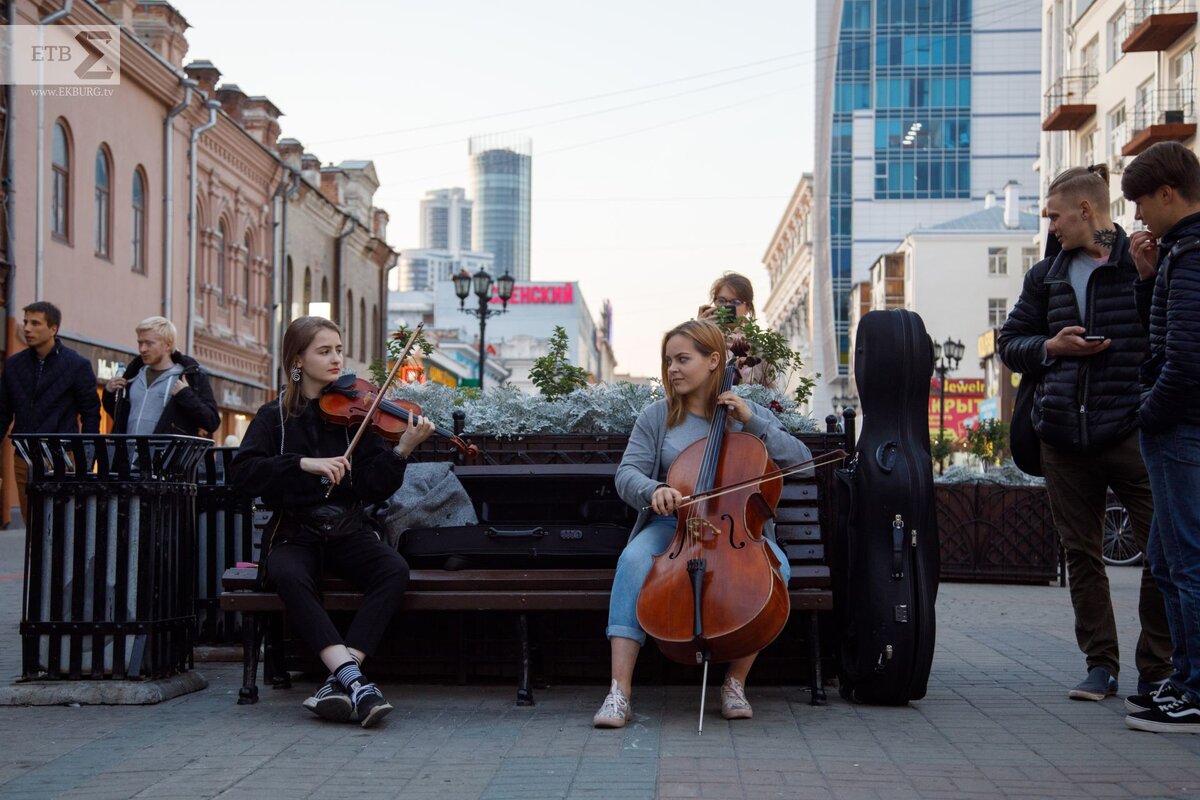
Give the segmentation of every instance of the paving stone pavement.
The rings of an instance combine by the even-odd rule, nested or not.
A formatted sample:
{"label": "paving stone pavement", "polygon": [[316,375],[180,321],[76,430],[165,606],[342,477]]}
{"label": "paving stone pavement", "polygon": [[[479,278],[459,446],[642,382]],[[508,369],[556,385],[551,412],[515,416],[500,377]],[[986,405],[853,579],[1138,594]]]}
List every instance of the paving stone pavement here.
{"label": "paving stone pavement", "polygon": [[[938,645],[928,697],[903,709],[853,706],[831,694],[827,707],[811,708],[801,687],[749,687],[755,719],[730,724],[719,717],[716,693],[711,691],[703,738],[695,735],[697,693],[694,687],[642,687],[634,693],[635,722],[620,731],[593,731],[589,722],[605,688],[565,686],[539,690],[535,708],[517,708],[511,687],[384,685],[385,693],[398,708],[377,730],[323,723],[298,707],[311,686],[265,693],[257,706],[235,705],[241,670],[234,664],[199,664],[210,688],[157,706],[0,708],[0,798],[246,798],[404,798],[408,800],[509,800],[543,798],[787,798],[791,800],[868,800],[1009,798],[1200,797],[1200,736],[1166,736],[1129,731],[1123,726],[1124,707],[1117,697],[1101,703],[1069,701],[1065,691],[1084,675],[1083,659],[1075,648],[1068,591],[1057,586],[1024,587],[945,584],[938,600]],[[0,680],[18,675],[22,532],[0,532]],[[1122,689],[1134,689],[1132,657],[1136,634],[1137,570],[1117,567],[1110,571],[1124,654]]]}

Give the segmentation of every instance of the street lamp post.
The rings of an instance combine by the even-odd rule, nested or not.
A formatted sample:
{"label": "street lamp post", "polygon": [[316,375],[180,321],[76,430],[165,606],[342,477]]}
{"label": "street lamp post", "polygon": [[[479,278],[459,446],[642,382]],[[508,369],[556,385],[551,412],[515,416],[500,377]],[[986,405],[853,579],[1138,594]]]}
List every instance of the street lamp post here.
{"label": "street lamp post", "polygon": [[[938,439],[940,445],[944,440],[944,408],[946,389],[946,380],[948,373],[956,369],[961,361],[965,352],[965,347],[962,342],[953,340],[948,337],[944,343],[933,342],[933,352],[935,360],[934,368],[939,377],[939,432]],[[939,475],[944,471],[944,458],[939,458]]]}
{"label": "street lamp post", "polygon": [[[460,300],[460,310],[478,317],[480,324],[479,339],[480,343],[479,364],[479,388],[483,388],[486,353],[485,331],[487,317],[506,313],[508,300],[512,297],[515,281],[508,272],[496,281],[498,295],[502,304],[501,309],[489,308],[493,282],[489,273],[482,268],[472,276],[464,269],[452,277],[456,295]],[[472,290],[478,299],[478,308],[465,308],[465,302]]]}

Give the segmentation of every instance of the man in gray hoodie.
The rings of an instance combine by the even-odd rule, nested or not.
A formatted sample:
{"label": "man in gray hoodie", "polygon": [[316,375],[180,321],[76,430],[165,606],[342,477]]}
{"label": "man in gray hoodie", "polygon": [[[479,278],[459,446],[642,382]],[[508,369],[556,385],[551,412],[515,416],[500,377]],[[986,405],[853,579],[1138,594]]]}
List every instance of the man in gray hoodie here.
{"label": "man in gray hoodie", "polygon": [[139,356],[130,363],[122,376],[111,379],[106,385],[102,400],[103,406],[114,419],[112,433],[210,435],[220,427],[220,417],[215,399],[207,376],[195,360],[174,350],[176,328],[168,319],[157,316],[142,321],[136,328]]}

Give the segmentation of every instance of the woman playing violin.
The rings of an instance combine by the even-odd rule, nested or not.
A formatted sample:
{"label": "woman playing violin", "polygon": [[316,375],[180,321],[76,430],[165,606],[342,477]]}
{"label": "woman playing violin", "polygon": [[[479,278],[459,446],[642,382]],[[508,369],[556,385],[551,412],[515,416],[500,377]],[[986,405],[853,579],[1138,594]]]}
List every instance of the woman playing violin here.
{"label": "woman playing violin", "polygon": [[[710,422],[719,404],[727,406],[731,430],[743,430],[762,439],[771,458],[782,468],[800,463],[811,456],[805,445],[785,431],[772,412],[731,392],[718,392],[726,364],[726,345],[721,330],[711,322],[696,320],[682,323],[666,333],[662,342],[662,375],[666,398],[649,405],[638,417],[615,478],[618,494],[630,505],[641,510],[629,542],[619,560],[611,594],[607,635],[611,643],[611,689],[592,721],[597,728],[621,728],[631,717],[631,682],[636,660],[646,636],[639,624],[636,611],[639,593],[652,565],[653,556],[666,550],[676,531],[675,510],[684,499],[680,492],[663,482],[673,461],[687,446],[708,436]],[[721,691],[722,715],[727,719],[751,718],[752,710],[745,697],[744,684],[756,655],[731,662]],[[787,558],[773,541],[769,541],[786,583],[790,572]]]}
{"label": "woman playing violin", "polygon": [[[342,372],[343,351],[339,327],[324,318],[305,316],[290,323],[283,340],[283,361],[290,378],[279,399],[262,406],[249,426],[232,465],[232,483],[245,494],[258,497],[274,512],[264,538],[259,574],[274,585],[287,609],[290,621],[330,671],[328,678],[302,705],[320,717],[340,722],[356,718],[363,728],[375,725],[393,708],[362,672],[363,659],[374,651],[403,594],[408,580],[408,566],[400,555],[381,541],[363,511],[364,504],[385,500],[403,484],[407,456],[434,431],[433,423],[419,416],[412,420],[394,448],[372,430],[364,431],[350,462],[344,455],[354,430],[328,422],[321,416],[317,400]],[[322,566],[357,585],[365,595],[344,639],[321,604],[316,581]]]}

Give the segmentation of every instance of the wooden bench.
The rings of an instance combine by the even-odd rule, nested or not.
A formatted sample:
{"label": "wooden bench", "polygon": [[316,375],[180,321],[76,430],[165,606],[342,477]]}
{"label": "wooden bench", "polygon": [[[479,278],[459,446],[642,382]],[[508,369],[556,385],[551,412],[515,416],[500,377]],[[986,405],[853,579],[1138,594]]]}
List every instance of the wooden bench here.
{"label": "wooden bench", "polygon": [[[520,652],[517,705],[532,705],[530,647],[525,612],[607,610],[614,569],[554,569],[550,570],[413,570],[400,610],[469,611],[519,611],[518,633]],[[224,573],[220,610],[242,613],[244,679],[237,703],[244,704],[257,702],[259,651],[272,622],[282,621],[283,603],[276,593],[255,589],[255,568],[231,568]],[[810,612],[811,622],[810,654],[814,705],[824,701],[816,612],[832,609],[828,568],[820,565],[795,566],[789,587],[793,613]],[[361,604],[363,595],[341,579],[325,578],[320,586],[324,605],[330,611],[355,611]],[[278,675],[277,686],[289,685],[278,654],[268,652],[265,657],[274,675]],[[267,646],[279,646],[276,640]]]}
{"label": "wooden bench", "polygon": [[[614,569],[470,569],[466,570],[414,569],[400,610],[518,612],[519,666],[518,705],[533,704],[527,612],[607,610]],[[812,705],[825,703],[824,680],[821,659],[819,613],[833,609],[832,581],[821,525],[833,514],[828,494],[833,483],[825,473],[821,478],[787,478],[776,514],[776,538],[786,553],[791,566],[790,594],[792,613],[806,615]],[[244,678],[238,704],[256,703],[259,650],[266,638],[267,648],[263,656],[265,679],[277,686],[289,685],[280,648],[283,603],[275,593],[255,590],[255,569],[231,568],[223,574],[220,610],[242,612]],[[538,476],[565,473],[594,476],[612,476],[617,464],[523,464],[496,464],[455,468],[470,492],[485,479],[502,488],[493,499],[471,494],[481,521],[494,511],[503,515],[522,499],[512,497],[513,482],[536,480]],[[325,607],[332,611],[356,610],[363,596],[343,580],[327,579],[320,585]],[[840,435],[821,442],[827,447],[841,446]],[[606,491],[595,503],[611,503],[615,497]]]}

